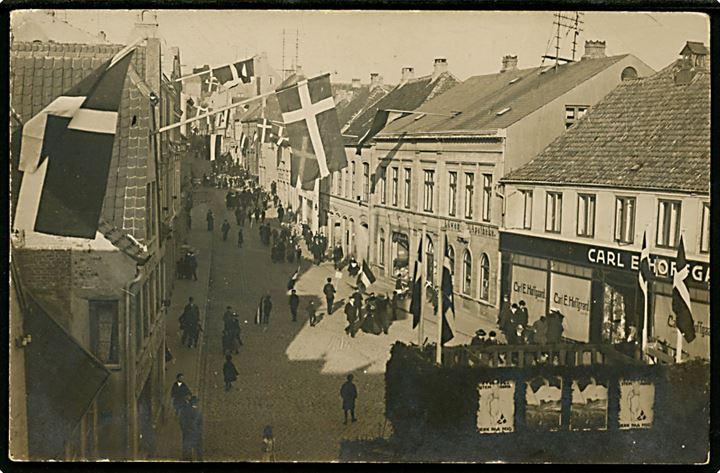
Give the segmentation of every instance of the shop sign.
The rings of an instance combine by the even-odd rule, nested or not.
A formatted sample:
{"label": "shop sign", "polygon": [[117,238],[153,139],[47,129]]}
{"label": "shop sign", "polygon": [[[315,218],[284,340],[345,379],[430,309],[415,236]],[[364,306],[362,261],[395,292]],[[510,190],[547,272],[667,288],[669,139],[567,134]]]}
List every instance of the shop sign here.
{"label": "shop sign", "polygon": [[563,325],[563,337],[582,342],[589,342],[590,309],[591,295],[591,280],[551,273],[551,307],[557,308],[564,316]]}
{"label": "shop sign", "polygon": [[472,236],[480,236],[493,238],[497,237],[497,229],[493,226],[478,224],[465,223],[453,220],[446,220],[444,222],[444,229],[459,232],[467,231]]}
{"label": "shop sign", "polygon": [[[672,296],[656,294],[654,304],[654,324],[652,337],[661,344],[671,348],[673,352],[676,348],[677,340],[677,332],[676,317],[672,309]],[[695,326],[696,338],[690,343],[683,339],[682,351],[692,358],[699,357],[705,359],[710,359],[710,312],[709,305],[697,302],[690,302]]]}
{"label": "shop sign", "polygon": [[652,428],[653,418],[653,412],[655,397],[655,385],[649,381],[641,380],[634,380],[620,379],[620,386],[619,428],[623,430],[645,428],[643,429]]}
{"label": "shop sign", "polygon": [[478,396],[477,429],[479,433],[509,433],[514,431],[514,425],[515,403],[514,399],[515,387],[515,382],[511,380],[495,381],[489,383],[480,383],[478,386]]}
{"label": "shop sign", "polygon": [[545,271],[514,265],[512,267],[512,279],[510,299],[512,303],[519,303],[521,300],[525,301],[528,312],[528,324],[531,324],[545,314],[546,310],[547,278],[547,274]]}

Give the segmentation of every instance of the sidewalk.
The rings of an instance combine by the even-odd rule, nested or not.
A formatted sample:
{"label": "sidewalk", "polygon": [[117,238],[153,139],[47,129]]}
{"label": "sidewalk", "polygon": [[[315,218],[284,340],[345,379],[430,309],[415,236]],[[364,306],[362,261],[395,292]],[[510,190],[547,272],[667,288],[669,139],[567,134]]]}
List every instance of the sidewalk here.
{"label": "sidewalk", "polygon": [[[182,345],[178,319],[188,301],[188,297],[193,297],[200,311],[201,319],[201,326],[205,327],[207,311],[210,272],[212,264],[212,249],[213,241],[211,232],[207,231],[205,216],[209,205],[216,211],[216,205],[211,202],[213,194],[203,187],[195,191],[192,213],[193,228],[187,234],[187,244],[194,248],[198,262],[197,281],[176,279],[170,305],[167,312],[166,329],[166,345],[173,356],[173,360],[166,364],[166,368],[163,404],[164,412],[161,424],[157,426],[157,434],[158,444],[156,454],[157,459],[170,459],[179,460],[181,456],[181,433],[170,397],[170,391],[178,373],[183,373],[185,381],[194,395],[200,396],[200,365],[204,344],[200,335],[201,341],[196,348],[189,348]],[[169,262],[174,271],[174,262]]]}

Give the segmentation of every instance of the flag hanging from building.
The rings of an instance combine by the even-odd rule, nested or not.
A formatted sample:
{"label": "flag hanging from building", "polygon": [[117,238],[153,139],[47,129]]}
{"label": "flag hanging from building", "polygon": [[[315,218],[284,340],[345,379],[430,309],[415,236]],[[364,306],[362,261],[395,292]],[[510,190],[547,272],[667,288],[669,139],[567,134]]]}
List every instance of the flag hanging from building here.
{"label": "flag hanging from building", "polygon": [[211,74],[207,79],[203,80],[203,87],[208,93],[212,93],[217,91],[218,90],[219,90],[220,83],[216,77],[215,76]]}
{"label": "flag hanging from building", "polygon": [[215,116],[215,129],[218,130],[227,128],[230,110],[229,109],[224,111],[218,112]]}
{"label": "flag hanging from building", "polygon": [[78,84],[53,101],[23,126],[18,167],[22,174],[14,225],[15,229],[56,235],[91,239],[95,238],[106,189],[124,82],[136,46],[132,45],[123,49],[111,59],[96,69]]}
{"label": "flag hanging from building", "polygon": [[686,281],[689,276],[689,268],[686,259],[683,238],[681,235],[678,250],[675,272],[673,278],[672,309],[676,317],[676,326],[681,332],[688,343],[692,342],[696,336],[689,292]]}
{"label": "flag hanging from building", "polygon": [[212,77],[216,79],[222,86],[232,86],[241,82],[246,84],[249,83],[254,75],[254,60],[252,58],[246,60],[212,69]]}
{"label": "flag hanging from building", "polygon": [[370,140],[389,124],[398,119],[411,115],[414,112],[405,111],[378,110],[374,117],[370,128],[358,141],[356,149],[356,155],[360,155],[363,145]]}
{"label": "flag hanging from building", "polygon": [[[449,247],[447,239],[447,235],[444,236],[444,253],[441,286],[441,293],[442,301],[441,306],[442,330],[441,343],[443,344],[454,338],[454,321],[455,317],[454,296],[452,273],[452,269],[449,254]],[[450,316],[449,312],[452,312],[452,319]]]}
{"label": "flag hanging from building", "polygon": [[300,271],[300,267],[299,266],[290,278],[287,284],[287,287],[288,291],[292,290],[294,287],[296,283],[299,276]]}
{"label": "flag hanging from building", "polygon": [[258,122],[257,127],[260,131],[260,143],[267,143],[271,142],[272,132],[273,125],[265,118],[263,118]]}
{"label": "flag hanging from building", "polygon": [[312,189],[315,181],[347,166],[345,151],[332,93],[329,73],[307,80],[303,80],[276,90],[276,93],[292,151],[291,168],[291,183],[300,180],[304,189]]}
{"label": "flag hanging from building", "polygon": [[646,230],[643,235],[643,239],[640,258],[639,265],[639,274],[638,272],[639,283],[645,297],[645,303],[647,303],[648,289],[648,285],[652,275],[652,270],[650,269],[649,258],[649,247],[647,246],[646,235]]}
{"label": "flag hanging from building", "polygon": [[278,146],[285,146],[288,144],[288,140],[284,133],[284,127],[279,125],[273,124],[273,136],[276,141],[274,142]]}
{"label": "flag hanging from building", "polygon": [[209,154],[211,162],[219,158],[221,154],[222,144],[223,140],[223,136],[220,134],[212,134],[210,141],[210,152]]}
{"label": "flag hanging from building", "polygon": [[376,281],[376,279],[369,266],[364,259],[363,261],[361,270],[358,276],[357,283],[358,285],[362,284],[366,288]]}
{"label": "flag hanging from building", "polygon": [[417,258],[415,262],[413,276],[410,311],[413,316],[412,321],[412,328],[415,328],[419,323],[421,318],[422,296],[422,248],[423,238],[421,237],[418,245]]}

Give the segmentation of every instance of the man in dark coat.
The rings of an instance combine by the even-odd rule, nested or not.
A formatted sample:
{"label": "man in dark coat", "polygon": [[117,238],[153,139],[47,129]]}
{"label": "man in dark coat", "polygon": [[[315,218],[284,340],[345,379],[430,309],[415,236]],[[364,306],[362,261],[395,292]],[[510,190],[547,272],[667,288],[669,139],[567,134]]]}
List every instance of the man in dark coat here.
{"label": "man in dark coat", "polygon": [[222,234],[223,238],[223,241],[227,241],[227,239],[228,233],[231,227],[227,219],[225,219],[221,227]]}
{"label": "man in dark coat", "polygon": [[278,221],[282,223],[285,213],[285,211],[281,203],[277,210],[277,215]]}
{"label": "man in dark coat", "polygon": [[191,250],[187,255],[187,267],[190,273],[188,276],[188,280],[191,275],[193,280],[197,281],[197,270],[198,264],[197,259],[194,253]]}
{"label": "man in dark coat", "polygon": [[[198,407],[198,397],[192,396],[189,402],[184,404],[180,410],[179,416],[182,435],[182,460],[187,461],[198,460],[202,460],[203,455],[202,440],[202,432],[203,422],[202,415]],[[192,457],[194,452],[195,458]]]}
{"label": "man in dark coat", "polygon": [[237,240],[238,248],[242,248],[244,240],[244,238],[242,228],[240,228],[238,229],[238,233]]}
{"label": "man in dark coat", "polygon": [[238,372],[232,360],[232,355],[227,354],[225,358],[226,360],[223,366],[223,374],[226,392],[230,391],[232,387],[232,383],[237,380]]}
{"label": "man in dark coat", "polygon": [[515,318],[518,325],[522,325],[523,327],[527,327],[528,323],[529,316],[525,301],[521,299],[518,304],[518,309],[516,313],[516,317]]}
{"label": "man in dark coat", "polygon": [[214,217],[213,213],[211,209],[208,209],[206,216],[207,223],[207,227],[208,231],[213,231],[214,227]]}
{"label": "man in dark coat", "polygon": [[310,300],[308,304],[307,310],[308,314],[308,318],[310,326],[313,327],[315,326],[317,322],[316,317],[316,309],[314,301]]}
{"label": "man in dark coat", "polygon": [[261,319],[261,323],[268,324],[272,308],[272,304],[271,297],[268,292],[262,302],[261,315],[262,315]]}
{"label": "man in dark coat", "polygon": [[292,289],[289,298],[289,304],[290,310],[292,317],[292,321],[295,322],[297,321],[297,313],[300,301],[295,289]]}
{"label": "man in dark coat", "polygon": [[546,317],[547,322],[546,335],[547,343],[552,344],[560,342],[562,338],[563,328],[563,322],[564,316],[560,313],[558,309],[551,309],[550,314]]}
{"label": "man in dark coat", "polygon": [[238,206],[235,210],[236,224],[241,227],[244,225],[244,216],[242,208]]}
{"label": "man in dark coat", "polygon": [[353,374],[348,374],[346,379],[348,380],[341,386],[340,395],[342,399],[342,405],[344,413],[344,424],[347,424],[348,411],[351,415],[351,421],[353,422],[357,421],[355,414],[355,404],[358,393],[357,394],[357,389],[353,382]]}
{"label": "man in dark coat", "polygon": [[184,381],[182,372],[176,375],[176,382],[172,384],[171,393],[170,392],[173,406],[175,410],[176,414],[179,414],[180,410],[184,404],[188,402],[192,394],[190,389]]}
{"label": "man in dark coat", "polygon": [[199,318],[200,316],[198,307],[194,303],[193,297],[189,297],[188,303],[185,307],[183,312],[179,319],[180,324],[180,328],[183,332],[182,337],[182,343],[190,348],[197,338],[194,332],[195,332],[199,323]]}
{"label": "man in dark coat", "polygon": [[357,331],[356,323],[358,318],[358,311],[357,307],[354,303],[354,301],[352,298],[350,301],[346,303],[344,310],[348,324],[348,325],[345,329],[346,333],[354,337]]}
{"label": "man in dark coat", "polygon": [[323,288],[323,292],[326,298],[327,307],[327,311],[328,315],[332,314],[336,290],[332,284],[332,279],[327,277],[327,281]]}

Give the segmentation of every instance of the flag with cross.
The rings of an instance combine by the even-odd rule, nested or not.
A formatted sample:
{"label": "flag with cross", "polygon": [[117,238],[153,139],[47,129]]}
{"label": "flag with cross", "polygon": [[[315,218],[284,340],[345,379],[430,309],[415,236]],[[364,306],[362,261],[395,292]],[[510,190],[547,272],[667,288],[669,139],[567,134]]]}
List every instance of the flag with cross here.
{"label": "flag with cross", "polygon": [[299,81],[280,89],[276,92],[293,157],[291,161],[291,176],[293,184],[299,179],[303,188],[311,190],[314,186],[314,181],[346,167],[347,163],[344,146],[331,89],[329,73],[313,78]]}
{"label": "flag with cross", "polygon": [[271,142],[271,135],[270,131],[273,127],[269,120],[265,118],[263,118],[258,122],[257,127],[260,133],[260,143],[266,143]]}

